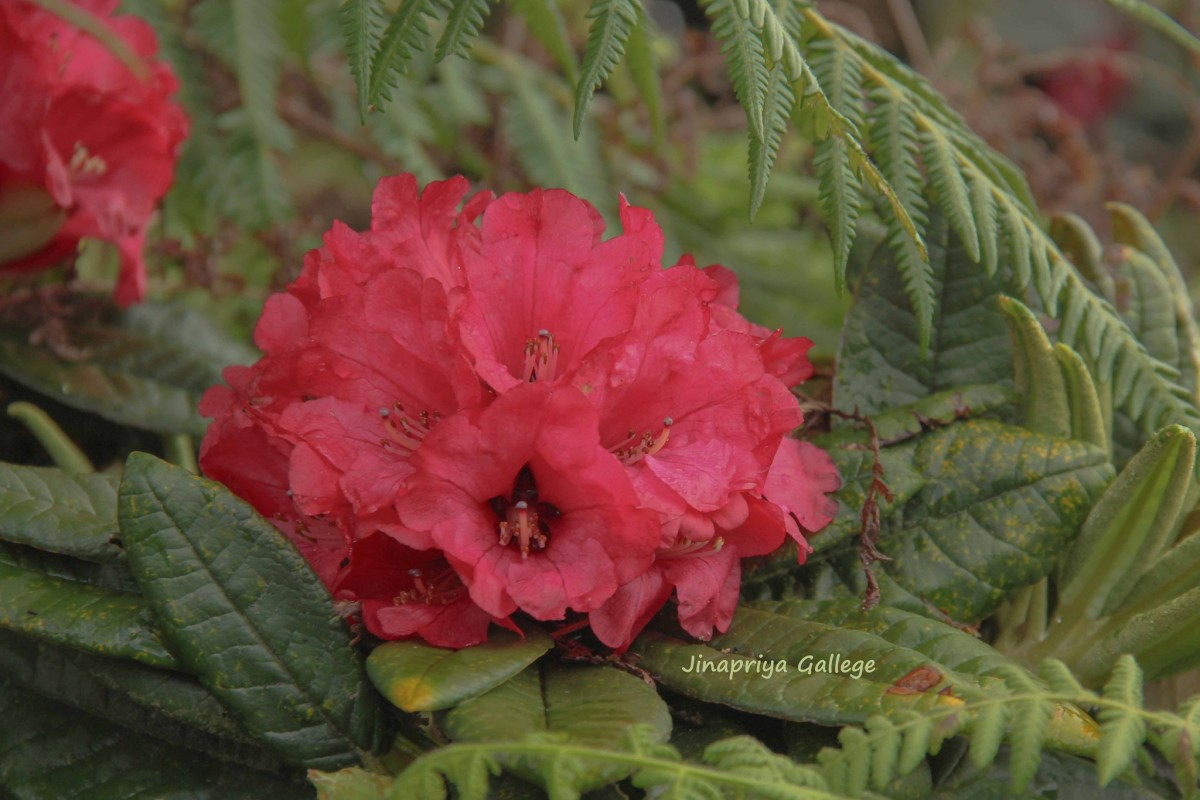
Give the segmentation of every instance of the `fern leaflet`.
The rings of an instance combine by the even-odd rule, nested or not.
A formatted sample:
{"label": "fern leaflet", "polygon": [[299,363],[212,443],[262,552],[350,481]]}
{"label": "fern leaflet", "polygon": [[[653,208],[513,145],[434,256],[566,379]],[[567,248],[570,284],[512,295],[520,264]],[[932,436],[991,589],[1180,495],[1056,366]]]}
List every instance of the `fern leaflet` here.
{"label": "fern leaflet", "polygon": [[372,58],[366,103],[368,108],[377,107],[383,102],[390,99],[390,89],[399,73],[403,71],[414,52],[422,49],[429,38],[428,22],[444,9],[446,0],[404,0],[392,18],[382,36]]}
{"label": "fern leaflet", "polygon": [[346,0],[339,10],[339,17],[351,70],[357,86],[360,121],[365,122],[368,108],[367,93],[371,75],[372,56],[378,44],[384,26],[384,0]]}
{"label": "fern leaflet", "polygon": [[763,105],[770,79],[770,71],[760,29],[753,24],[746,5],[750,0],[713,0],[706,5],[706,11],[712,20],[712,32],[722,44],[722,49],[735,94],[747,117],[751,135],[763,141]]}
{"label": "fern leaflet", "polygon": [[640,3],[636,0],[595,0],[586,14],[591,20],[579,79],[576,85],[573,129],[576,140],[581,134],[584,118],[594,92],[613,71],[624,53],[626,44],[640,14]]}
{"label": "fern leaflet", "polygon": [[490,10],[490,0],[453,0],[446,22],[446,26],[436,46],[435,53],[435,61],[439,62],[451,55],[465,56],[469,50],[472,40],[477,37]]}
{"label": "fern leaflet", "polygon": [[764,136],[760,139],[752,135],[750,139],[748,164],[751,184],[751,198],[750,213],[752,217],[761,205],[765,194],[766,184],[788,126],[795,99],[794,91],[781,66],[777,64],[772,68],[763,101],[763,118],[761,126]]}
{"label": "fern leaflet", "polygon": [[1140,712],[1142,708],[1142,670],[1131,655],[1123,655],[1116,662],[1110,679],[1104,688],[1103,696],[1107,703],[1101,707],[1098,714],[1102,734],[1097,755],[1098,779],[1100,785],[1105,786],[1127,768],[1132,762],[1146,736],[1146,723]]}
{"label": "fern leaflet", "polygon": [[957,161],[957,154],[946,136],[937,128],[931,126],[921,132],[923,159],[942,208],[951,227],[958,235],[972,261],[978,262],[982,258],[973,205],[967,183]]}
{"label": "fern leaflet", "polygon": [[845,140],[835,137],[829,137],[817,145],[814,166],[820,182],[819,199],[833,244],[836,288],[840,294],[845,290],[847,265],[863,200],[860,183],[852,168]]}
{"label": "fern leaflet", "polygon": [[[891,91],[889,87],[880,87],[871,92],[875,105],[868,117],[868,137],[883,176],[894,190],[899,203],[906,209],[919,235],[926,225],[926,207],[922,189],[923,179],[917,165],[917,135],[915,122],[901,95]],[[897,217],[888,218],[888,244],[895,254],[902,277],[919,319],[932,319],[935,303],[932,271],[926,254],[917,250],[912,239],[900,226]],[[921,349],[929,345],[929,330],[926,325],[921,332]]]}

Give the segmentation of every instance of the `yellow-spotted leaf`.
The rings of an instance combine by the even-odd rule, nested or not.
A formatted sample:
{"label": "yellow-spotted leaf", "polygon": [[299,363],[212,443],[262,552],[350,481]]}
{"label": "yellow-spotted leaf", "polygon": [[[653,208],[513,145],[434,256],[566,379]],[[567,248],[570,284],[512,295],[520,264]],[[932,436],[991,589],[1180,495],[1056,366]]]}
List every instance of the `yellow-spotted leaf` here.
{"label": "yellow-spotted leaf", "polygon": [[495,688],[526,668],[552,647],[551,639],[539,631],[520,636],[507,631],[495,634],[486,643],[457,650],[440,648],[416,641],[387,643],[375,649],[367,660],[367,672],[377,689],[396,706],[408,712],[443,710]]}

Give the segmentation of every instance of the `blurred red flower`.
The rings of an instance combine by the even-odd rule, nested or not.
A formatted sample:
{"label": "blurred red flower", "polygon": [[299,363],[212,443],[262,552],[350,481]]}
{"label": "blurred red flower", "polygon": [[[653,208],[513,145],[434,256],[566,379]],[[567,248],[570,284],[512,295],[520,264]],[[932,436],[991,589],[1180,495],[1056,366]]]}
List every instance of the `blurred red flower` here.
{"label": "blurred red flower", "polygon": [[826,495],[840,484],[830,458],[813,446],[786,437],[803,419],[789,385],[810,375],[806,339],[787,339],[746,322],[736,311],[736,279],[720,266],[700,270],[690,259],[662,270],[663,235],[648,211],[621,202],[622,234],[603,240],[604,222],[592,206],[559,189],[468,199],[461,177],[419,188],[408,175],[383,180],[375,193],[372,230],[359,234],[336,224],[287,293],[269,299],[255,336],[265,355],[254,367],[227,370],[228,387],[211,388],[200,409],[214,419],[200,453],[205,472],[245,497],[291,536],[338,598],[359,603],[366,627],[384,639],[418,635],[433,643],[456,647],[485,639],[487,626],[520,611],[542,621],[584,612],[603,643],[622,650],[674,593],[683,627],[702,639],[728,626],[740,587],[741,558],[772,552],[790,535],[807,551],[804,535],[827,524],[837,507]]}
{"label": "blurred red flower", "polygon": [[70,257],[82,236],[98,237],[116,245],[122,263],[115,298],[122,306],[138,301],[144,296],[145,274],[142,256],[146,227],[155,205],[171,185],[175,161],[189,124],[183,110],[169,99],[178,84],[168,65],[153,59],[157,46],[152,30],[144,22],[128,16],[112,17],[119,0],[72,0],[80,12],[90,14],[124,44],[140,69],[133,69],[101,42],[35,4],[19,0],[0,3],[0,148],[0,240],[0,272],[38,270]]}

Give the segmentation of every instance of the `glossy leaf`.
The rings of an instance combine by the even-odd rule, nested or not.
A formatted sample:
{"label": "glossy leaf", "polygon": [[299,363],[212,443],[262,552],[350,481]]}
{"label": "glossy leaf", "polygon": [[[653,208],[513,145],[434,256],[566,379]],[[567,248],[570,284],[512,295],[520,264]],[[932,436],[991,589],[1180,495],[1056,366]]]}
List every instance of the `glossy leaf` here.
{"label": "glossy leaf", "polygon": [[59,402],[128,426],[164,433],[184,432],[202,436],[207,424],[195,409],[202,391],[219,382],[221,369],[229,364],[246,363],[254,357],[251,350],[231,340],[202,315],[178,306],[143,304],[121,312],[93,298],[70,297],[64,317],[68,345],[34,345],[29,342],[28,330],[12,320],[0,325],[0,373]]}
{"label": "glossy leaf", "polygon": [[[727,633],[707,643],[689,643],[658,632],[645,632],[632,648],[662,686],[701,700],[783,719],[827,725],[864,724],[872,715],[885,714],[894,719],[907,712],[926,713],[935,708],[953,712],[967,702],[989,697],[986,676],[1021,670],[1015,663],[975,637],[943,622],[896,608],[878,606],[864,613],[857,598],[834,602],[776,601],[748,603],[740,607]],[[1057,705],[1046,736],[1049,745],[1067,752],[1093,754],[1099,729],[1095,722],[1073,706]],[[927,747],[908,733],[899,764],[912,764],[911,744],[924,756]],[[775,665],[774,673],[764,670],[768,662]],[[733,673],[733,662],[744,664]]]}
{"label": "glossy leaf", "polygon": [[1034,582],[1048,574],[1063,547],[1068,543],[1111,478],[1112,470],[1104,451],[1081,442],[1051,438],[988,420],[970,420],[941,428],[920,437],[912,451],[911,468],[925,483],[883,521],[878,548],[894,560],[882,563],[881,568],[903,589],[960,621],[976,621],[992,613],[1011,591]]}
{"label": "glossy leaf", "polygon": [[146,798],[186,797],[190,800],[291,800],[312,795],[303,786],[283,777],[212,759],[191,751],[165,745],[153,737],[91,717],[27,691],[10,682],[0,680],[0,717],[7,721],[0,728],[0,786],[14,798]]}
{"label": "glossy leaf", "polygon": [[0,561],[0,628],[105,656],[128,658],[154,666],[177,668],[177,661],[167,649],[148,605],[137,595],[104,589],[48,575]]}
{"label": "glossy leaf", "polygon": [[[455,742],[482,743],[502,743],[515,741],[534,733],[557,734],[574,744],[620,751],[627,730],[635,724],[650,725],[654,741],[665,742],[671,733],[671,720],[667,706],[651,686],[631,675],[612,668],[543,664],[526,670],[489,692],[462,704],[440,716],[441,726]],[[600,769],[581,765],[578,781],[581,788],[595,788],[623,777],[629,772],[615,767]],[[543,772],[515,760],[505,765],[526,779],[545,783]]]}
{"label": "glossy leaf", "polygon": [[122,559],[124,554],[114,539],[117,533],[116,503],[118,479],[106,474],[71,475],[57,468],[26,467],[0,462],[0,539],[91,561],[110,562]]}
{"label": "glossy leaf", "polygon": [[289,760],[325,770],[354,762],[360,752],[376,748],[380,707],[341,618],[334,611],[329,596],[304,559],[277,530],[224,488],[146,454],[135,453],[128,460],[120,494],[121,527],[133,571],[183,665],[199,676],[203,684],[238,716],[247,731]]}
{"label": "glossy leaf", "polygon": [[888,247],[879,248],[862,277],[855,302],[845,320],[834,385],[835,406],[872,415],[893,407],[913,402],[928,395],[973,384],[1009,383],[1012,372],[1012,346],[997,304],[997,287],[971,260],[943,220],[935,217],[926,232],[937,302],[928,353],[921,354],[918,320],[905,297],[903,281]]}
{"label": "glossy leaf", "polygon": [[510,632],[494,633],[486,643],[457,650],[438,648],[419,641],[389,642],[377,647],[367,660],[367,671],[376,688],[396,706],[409,712],[445,709],[490,690],[523,670],[553,646],[549,637],[539,631],[522,638]]}

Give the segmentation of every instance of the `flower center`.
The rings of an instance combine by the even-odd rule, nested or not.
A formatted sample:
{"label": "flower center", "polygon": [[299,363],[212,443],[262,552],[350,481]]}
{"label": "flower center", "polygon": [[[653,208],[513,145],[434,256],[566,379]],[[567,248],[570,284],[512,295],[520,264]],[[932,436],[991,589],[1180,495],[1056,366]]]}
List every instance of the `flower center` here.
{"label": "flower center", "polygon": [[547,502],[539,501],[539,496],[533,474],[529,466],[525,464],[519,472],[509,497],[497,496],[487,501],[498,519],[499,543],[503,547],[515,542],[519,548],[523,560],[532,552],[540,552],[548,547],[551,530],[549,521],[561,516],[560,509]]}
{"label": "flower center", "polygon": [[637,463],[644,457],[658,453],[667,443],[673,422],[672,417],[666,417],[663,421],[663,427],[657,435],[649,431],[641,432],[631,429],[628,434],[627,438],[612,450],[613,454],[627,466]]}
{"label": "flower center", "polygon": [[447,566],[439,571],[428,571],[418,568],[411,569],[407,572],[412,580],[412,588],[396,595],[393,601],[395,605],[403,605],[413,603],[422,603],[430,605],[448,605],[456,601],[462,594],[465,588],[457,574],[451,567]]}
{"label": "flower center", "polygon": [[537,337],[525,340],[524,356],[523,381],[528,382],[539,380],[548,381],[553,380],[556,374],[559,346],[555,343],[553,334],[543,328],[538,333]]}
{"label": "flower center", "polygon": [[388,439],[381,439],[380,444],[387,449],[394,443],[410,451],[415,451],[435,424],[441,419],[440,413],[421,410],[413,419],[406,415],[403,405],[396,401],[391,408],[381,408],[379,412],[384,421],[384,428],[388,435]]}

